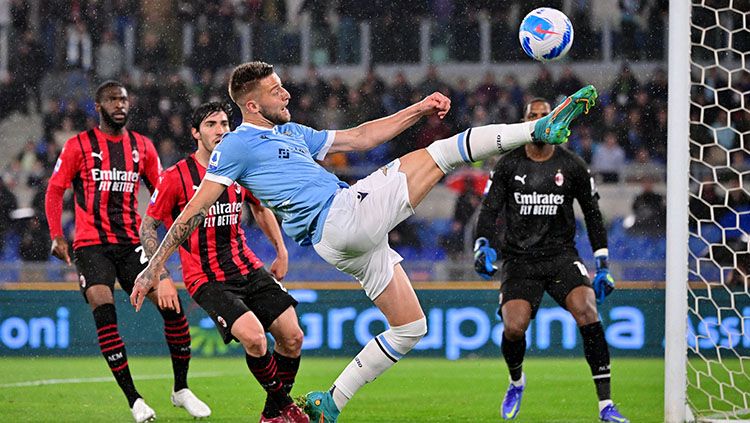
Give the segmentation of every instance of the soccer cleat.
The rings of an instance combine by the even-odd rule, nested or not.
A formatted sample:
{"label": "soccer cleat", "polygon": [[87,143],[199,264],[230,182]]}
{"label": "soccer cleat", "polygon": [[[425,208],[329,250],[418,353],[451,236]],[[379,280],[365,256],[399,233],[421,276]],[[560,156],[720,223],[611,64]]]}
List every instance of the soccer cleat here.
{"label": "soccer cleat", "polygon": [[515,418],[520,410],[522,397],[525,386],[526,385],[516,386],[511,382],[503,400],[501,413],[504,420],[511,420]]}
{"label": "soccer cleat", "polygon": [[156,419],[156,415],[154,410],[146,404],[143,398],[138,398],[134,403],[131,408],[131,412],[134,419],[136,423],[141,423],[154,421]]}
{"label": "soccer cleat", "polygon": [[307,394],[305,397],[304,411],[310,416],[310,421],[314,423],[335,423],[340,412],[334,402],[330,392],[313,391]]}
{"label": "soccer cleat", "polygon": [[289,421],[281,415],[274,417],[266,417],[265,415],[261,414],[261,419],[260,417],[259,423],[286,423]]}
{"label": "soccer cleat", "polygon": [[203,418],[211,416],[211,410],[209,406],[195,396],[190,389],[186,388],[176,392],[172,392],[171,397],[171,401],[174,406],[184,408],[193,418]]}
{"label": "soccer cleat", "polygon": [[293,403],[292,403],[281,409],[281,415],[286,423],[309,423],[310,419],[300,407]]}
{"label": "soccer cleat", "polygon": [[600,411],[599,416],[600,420],[604,422],[629,423],[630,421],[626,418],[619,412],[614,404],[610,404]]}
{"label": "soccer cleat", "polygon": [[534,126],[533,138],[535,142],[541,142],[549,144],[561,144],[567,141],[570,134],[569,124],[582,113],[588,113],[591,107],[593,107],[598,96],[596,89],[591,85],[582,88],[575,93],[569,96],[548,115],[537,120]]}

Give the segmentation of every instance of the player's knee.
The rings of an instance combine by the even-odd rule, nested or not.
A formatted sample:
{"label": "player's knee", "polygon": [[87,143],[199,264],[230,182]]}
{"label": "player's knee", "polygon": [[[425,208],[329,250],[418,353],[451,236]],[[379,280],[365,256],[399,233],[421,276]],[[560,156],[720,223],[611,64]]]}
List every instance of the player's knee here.
{"label": "player's knee", "polygon": [[508,340],[512,341],[516,341],[522,339],[525,335],[527,325],[523,322],[519,320],[510,320],[508,321],[504,321],[504,335]]}
{"label": "player's knee", "polygon": [[426,318],[422,317],[421,319],[401,326],[393,326],[383,334],[397,351],[402,354],[408,353],[427,333],[427,327]]}
{"label": "player's knee", "polygon": [[244,347],[248,354],[258,356],[265,354],[267,347],[267,340],[264,332],[250,329],[241,329],[233,332],[234,335]]}
{"label": "player's knee", "polygon": [[599,321],[599,316],[597,311],[595,307],[583,307],[572,313],[574,318],[576,321],[578,326],[583,326],[594,323]]}
{"label": "player's knee", "polygon": [[303,331],[298,327],[291,331],[283,335],[282,338],[277,340],[278,345],[277,346],[285,356],[297,356],[300,354],[304,337]]}

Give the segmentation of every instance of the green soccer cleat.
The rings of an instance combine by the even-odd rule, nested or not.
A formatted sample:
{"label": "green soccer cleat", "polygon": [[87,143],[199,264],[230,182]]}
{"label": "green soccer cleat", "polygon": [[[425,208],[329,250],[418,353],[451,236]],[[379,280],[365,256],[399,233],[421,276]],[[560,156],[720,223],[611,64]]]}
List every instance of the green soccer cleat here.
{"label": "green soccer cleat", "polygon": [[310,417],[310,423],[334,423],[336,422],[340,412],[334,402],[330,392],[313,391],[307,394],[304,398],[304,410]]}
{"label": "green soccer cleat", "polygon": [[598,96],[595,86],[589,85],[582,88],[572,95],[568,97],[560,104],[548,115],[537,120],[534,126],[533,139],[536,142],[541,142],[549,144],[560,144],[567,142],[570,131],[569,127],[570,123],[582,113],[588,113],[591,107],[593,107]]}

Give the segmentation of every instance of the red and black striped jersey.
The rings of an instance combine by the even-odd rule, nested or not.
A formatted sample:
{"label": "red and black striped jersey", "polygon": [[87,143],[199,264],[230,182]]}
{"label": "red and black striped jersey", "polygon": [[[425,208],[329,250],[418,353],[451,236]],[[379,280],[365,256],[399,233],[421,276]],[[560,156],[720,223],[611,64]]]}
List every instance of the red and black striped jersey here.
{"label": "red and black striped jersey", "polygon": [[56,164],[48,185],[63,190],[73,186],[75,201],[75,231],[74,248],[103,244],[139,244],[139,230],[141,219],[138,213],[138,194],[141,178],[152,193],[162,168],[156,150],[150,139],[133,131],[126,131],[120,136],[111,136],[96,128],[80,133],[67,141]]}
{"label": "red and black striped jersey", "polygon": [[[239,280],[253,270],[264,266],[261,261],[247,245],[245,235],[241,225],[242,202],[249,201],[259,205],[258,200],[247,190],[236,183],[226,189],[210,208],[204,221],[179,248],[184,283],[191,297],[201,285],[207,282],[222,282],[230,280]],[[163,222],[169,228],[198,188],[207,169],[191,155],[168,169],[161,175],[159,183],[151,198],[146,215]]]}

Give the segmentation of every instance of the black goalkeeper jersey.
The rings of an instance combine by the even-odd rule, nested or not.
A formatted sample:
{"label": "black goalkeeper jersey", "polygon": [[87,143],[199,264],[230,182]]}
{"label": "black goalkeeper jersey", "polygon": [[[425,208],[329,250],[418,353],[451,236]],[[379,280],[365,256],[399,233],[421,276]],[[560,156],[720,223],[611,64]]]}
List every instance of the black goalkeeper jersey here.
{"label": "black goalkeeper jersey", "polygon": [[483,201],[477,226],[477,237],[486,237],[495,249],[499,249],[503,259],[523,258],[529,260],[543,259],[564,254],[577,255],[574,242],[575,233],[574,198],[578,201],[584,215],[590,241],[594,251],[607,247],[607,237],[598,204],[598,195],[595,184],[584,161],[565,148],[556,147],[552,156],[544,162],[536,162],[527,157],[525,148],[521,147],[502,157],[495,166],[488,191]]}

